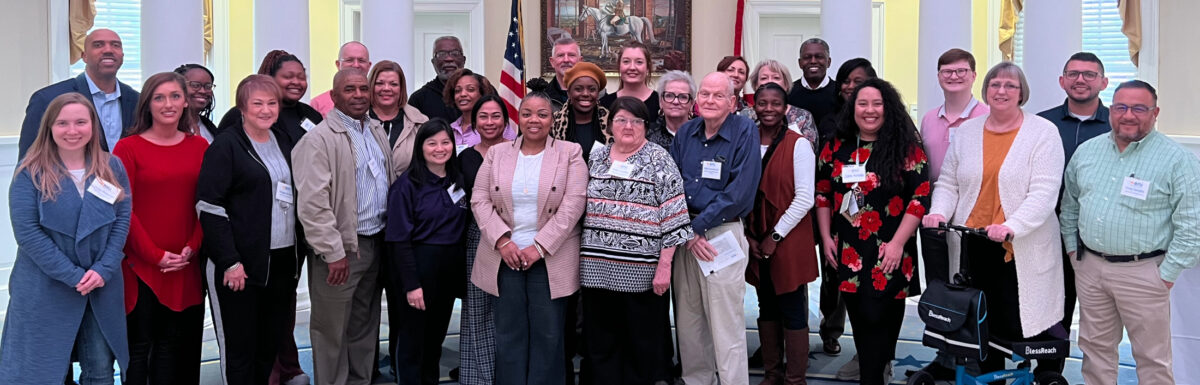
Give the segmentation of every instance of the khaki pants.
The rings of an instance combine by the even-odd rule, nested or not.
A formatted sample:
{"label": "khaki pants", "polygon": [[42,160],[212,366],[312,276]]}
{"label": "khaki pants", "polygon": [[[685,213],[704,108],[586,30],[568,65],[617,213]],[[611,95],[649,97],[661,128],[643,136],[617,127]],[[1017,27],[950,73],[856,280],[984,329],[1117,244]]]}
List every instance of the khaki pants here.
{"label": "khaki pants", "polygon": [[1174,384],[1172,369],[1169,291],[1161,280],[1158,268],[1164,257],[1131,262],[1113,263],[1082,249],[1083,260],[1070,259],[1075,271],[1075,281],[1078,295],[1080,314],[1078,345],[1083,354],[1082,374],[1087,385],[1116,384],[1119,357],[1118,346],[1122,338],[1122,328],[1126,329],[1130,338],[1139,384]]}
{"label": "khaki pants", "polygon": [[[702,273],[695,257],[681,245],[674,255],[673,283],[678,339],[682,369],[682,378],[687,385],[740,385],[749,383],[747,360],[746,333],[743,300],[745,289],[745,273],[748,262],[748,257],[705,277]],[[708,239],[727,232],[733,232],[744,254],[748,256],[748,246],[741,223],[726,223],[709,230],[706,234]]]}
{"label": "khaki pants", "polygon": [[313,351],[313,383],[317,385],[370,384],[375,365],[375,353],[379,338],[381,300],[379,292],[376,288],[379,271],[379,260],[382,256],[384,243],[382,236],[371,238],[358,236],[359,251],[358,258],[349,257],[349,275],[345,285],[331,286],[325,282],[330,270],[326,262],[313,258],[308,262],[311,303],[310,331]]}

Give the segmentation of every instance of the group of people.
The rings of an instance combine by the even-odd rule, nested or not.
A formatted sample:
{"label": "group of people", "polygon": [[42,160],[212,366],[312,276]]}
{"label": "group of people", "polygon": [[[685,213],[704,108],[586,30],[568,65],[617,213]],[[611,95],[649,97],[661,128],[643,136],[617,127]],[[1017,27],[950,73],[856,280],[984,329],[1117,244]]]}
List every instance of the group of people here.
{"label": "group of people", "polygon": [[[800,46],[801,77],[793,81],[786,67],[772,59],[754,65],[732,55],[698,81],[685,71],[667,71],[654,84],[652,51],[630,41],[619,51],[619,89],[606,94],[607,78],[597,65],[582,61],[578,44],[568,38],[554,42],[550,60],[556,75],[522,100],[513,118],[487,77],[469,70],[458,38],[437,38],[431,62],[438,76],[409,95],[402,67],[389,60],[372,63],[366,46],[354,41],[340,47],[332,89],[305,103],[306,69],[297,57],[282,51],[269,52],[258,71],[237,83],[235,107],[213,124],[213,74],[196,63],[150,76],[139,93],[115,78],[123,57],[120,37],[103,28],[87,35],[84,74],[40,90],[29,101],[9,203],[18,248],[0,354],[0,383],[52,383],[70,378],[70,361],[80,362],[82,384],[113,383],[115,361],[126,384],[198,383],[204,298],[209,299],[221,356],[221,379],[229,384],[306,383],[293,337],[299,273],[307,264],[314,384],[368,384],[378,375],[377,361],[388,356],[398,384],[436,384],[440,358],[456,298],[462,298],[459,381],[464,384],[575,384],[575,355],[581,355],[580,384],[648,384],[680,378],[686,384],[743,384],[749,382],[743,300],[748,282],[757,290],[764,385],[804,384],[809,355],[808,284],[821,278],[820,350],[836,356],[848,314],[857,356],[839,374],[870,385],[888,382],[907,298],[920,294],[917,229],[947,223],[987,229],[969,255],[972,275],[990,302],[992,332],[1008,340],[1065,337],[1078,295],[1083,373],[1088,383],[1114,383],[1122,327],[1127,325],[1141,382],[1172,383],[1168,291],[1180,271],[1196,265],[1200,236],[1200,160],[1153,128],[1158,111],[1154,87],[1136,80],[1120,84],[1109,108],[1097,96],[1108,85],[1101,61],[1087,52],[1069,58],[1059,83],[1069,96],[1062,106],[1035,115],[1021,109],[1031,90],[1019,66],[1001,62],[984,75],[982,102],[972,97],[976,63],[969,52],[953,48],[940,57],[937,70],[946,101],[914,125],[899,94],[864,58],[848,59],[831,79],[828,43],[814,38]],[[926,279],[948,280],[957,269],[957,238],[921,231]],[[387,291],[389,328],[387,352],[378,351],[382,292]],[[952,376],[953,358],[941,357],[923,371]],[[927,258],[940,241],[953,257]],[[1062,361],[1039,363],[1037,370],[1063,371]],[[979,369],[1002,368],[1004,358],[988,358]]]}

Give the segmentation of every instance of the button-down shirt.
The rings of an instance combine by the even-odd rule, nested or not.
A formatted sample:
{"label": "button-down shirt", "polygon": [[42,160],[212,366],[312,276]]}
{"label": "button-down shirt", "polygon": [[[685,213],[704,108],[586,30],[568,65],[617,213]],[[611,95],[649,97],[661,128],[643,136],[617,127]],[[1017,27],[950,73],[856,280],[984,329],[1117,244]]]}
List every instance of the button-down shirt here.
{"label": "button-down shirt", "polygon": [[[1157,131],[1151,131],[1143,140],[1129,144],[1123,152],[1119,151],[1110,133],[1081,144],[1065,173],[1065,191],[1062,199],[1061,230],[1067,251],[1077,251],[1079,239],[1088,248],[1105,254],[1132,255],[1166,249],[1166,256],[1159,268],[1162,279],[1173,282],[1182,270],[1195,266],[1200,256],[1200,177],[1200,160],[1188,150]],[[1143,200],[1122,194],[1122,188],[1127,176],[1149,182],[1147,197]]]}
{"label": "button-down shirt", "polygon": [[[761,175],[761,167],[759,153],[758,130],[754,123],[745,117],[730,114],[714,136],[707,138],[704,119],[700,118],[690,120],[679,128],[676,138],[669,150],[684,181],[684,187],[689,211],[696,216],[691,220],[695,235],[703,235],[709,230],[725,222],[744,217],[750,213]],[[703,179],[703,165],[704,161],[715,161],[721,165],[719,179]]]}
{"label": "button-down shirt", "polygon": [[375,235],[384,229],[388,186],[384,154],[370,131],[369,125],[366,120],[359,120],[352,118],[335,108],[335,114],[345,125],[350,138],[356,163],[355,178],[358,224],[356,230],[359,235]]}
{"label": "button-down shirt", "polygon": [[1082,120],[1070,114],[1067,102],[1037,114],[1055,124],[1058,128],[1064,149],[1065,160],[1064,164],[1068,164],[1076,150],[1080,145],[1090,139],[1110,132],[1112,128],[1109,122],[1109,109],[1101,102],[1095,112],[1090,118]]}
{"label": "button-down shirt", "polygon": [[121,105],[119,99],[121,96],[120,84],[116,84],[114,93],[106,93],[99,88],[90,77],[85,73],[85,77],[94,106],[95,106],[102,125],[104,134],[109,150],[113,149],[118,141],[122,137],[123,127],[123,121],[121,111]]}
{"label": "button-down shirt", "polygon": [[989,113],[989,107],[972,97],[966,107],[958,117],[949,117],[946,113],[945,105],[930,111],[923,117],[920,129],[930,167],[930,181],[935,183],[940,174],[940,170],[950,143],[953,141],[954,135],[952,128],[956,128],[967,120]]}

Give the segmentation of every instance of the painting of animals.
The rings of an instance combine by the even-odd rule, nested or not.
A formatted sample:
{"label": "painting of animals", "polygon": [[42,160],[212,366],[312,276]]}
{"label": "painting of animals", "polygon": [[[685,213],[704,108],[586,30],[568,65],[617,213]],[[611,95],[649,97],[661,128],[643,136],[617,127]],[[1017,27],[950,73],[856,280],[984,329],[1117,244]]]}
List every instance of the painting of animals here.
{"label": "painting of animals", "polygon": [[596,64],[607,73],[617,73],[620,47],[627,43],[636,41],[649,47],[655,75],[671,70],[690,70],[690,29],[691,1],[679,0],[542,0],[544,35],[541,40],[544,75],[553,75],[549,60],[554,41],[567,37],[572,38],[578,42],[583,60]]}

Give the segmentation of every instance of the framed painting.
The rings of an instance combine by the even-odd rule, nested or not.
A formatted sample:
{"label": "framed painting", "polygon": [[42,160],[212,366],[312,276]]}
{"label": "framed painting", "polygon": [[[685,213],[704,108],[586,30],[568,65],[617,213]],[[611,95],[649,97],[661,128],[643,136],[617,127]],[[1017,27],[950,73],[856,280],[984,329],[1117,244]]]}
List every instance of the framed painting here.
{"label": "framed painting", "polygon": [[638,41],[649,47],[655,75],[659,75],[668,70],[690,70],[691,48],[690,22],[692,1],[682,0],[542,0],[543,23],[545,34],[541,39],[543,75],[553,75],[553,70],[549,63],[553,42],[563,37],[572,37],[579,43],[583,61],[594,63],[612,77],[618,70],[617,57],[621,46],[630,41]]}

